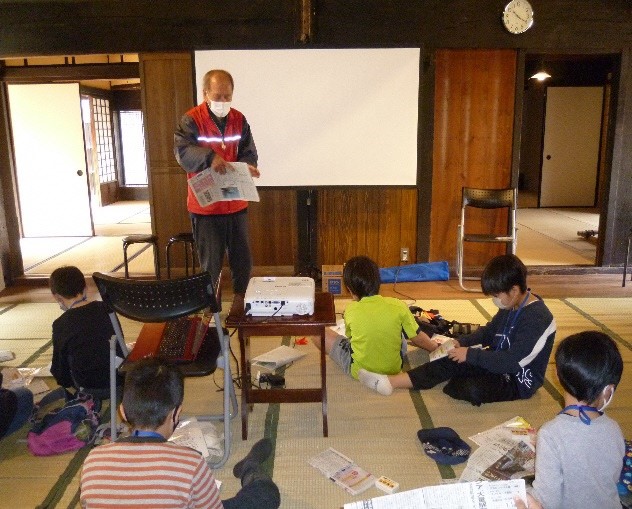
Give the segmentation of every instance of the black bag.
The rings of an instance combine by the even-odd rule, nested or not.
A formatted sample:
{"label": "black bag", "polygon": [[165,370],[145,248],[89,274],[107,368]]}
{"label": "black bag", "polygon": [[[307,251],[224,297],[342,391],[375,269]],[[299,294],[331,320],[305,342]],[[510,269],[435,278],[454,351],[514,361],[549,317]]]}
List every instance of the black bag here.
{"label": "black bag", "polygon": [[453,338],[472,333],[480,327],[479,324],[456,322],[458,321],[448,321],[442,317],[438,310],[432,309],[428,310],[424,310],[420,307],[416,306],[410,306],[409,309],[415,318],[420,330],[430,336],[438,334]]}

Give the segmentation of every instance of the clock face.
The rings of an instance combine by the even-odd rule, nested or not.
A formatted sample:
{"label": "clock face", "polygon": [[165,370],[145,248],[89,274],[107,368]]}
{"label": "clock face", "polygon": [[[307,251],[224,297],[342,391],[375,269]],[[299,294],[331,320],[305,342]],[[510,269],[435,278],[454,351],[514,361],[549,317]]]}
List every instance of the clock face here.
{"label": "clock face", "polygon": [[533,10],[530,4],[527,0],[511,0],[506,6],[503,12],[503,23],[505,27],[510,33],[517,34],[523,33],[531,27],[533,23]]}

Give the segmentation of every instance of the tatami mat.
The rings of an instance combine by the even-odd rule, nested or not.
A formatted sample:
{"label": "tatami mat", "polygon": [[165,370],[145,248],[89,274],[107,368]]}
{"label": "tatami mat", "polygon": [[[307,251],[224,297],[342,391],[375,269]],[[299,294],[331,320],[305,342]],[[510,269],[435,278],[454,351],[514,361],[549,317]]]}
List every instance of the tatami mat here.
{"label": "tatami mat", "polygon": [[526,208],[517,210],[518,235],[517,254],[527,265],[595,265],[596,245],[578,236],[577,231],[598,230],[599,214],[590,209],[566,209]]}
{"label": "tatami mat", "polygon": [[[30,274],[49,274],[58,267],[66,265],[75,265],[85,274],[90,274],[96,271],[105,272],[112,272],[121,267],[123,263],[123,256],[122,237],[105,237],[92,237],[87,240],[68,249],[57,253],[43,262],[36,265],[25,273]],[[147,248],[147,244],[133,244],[128,247],[128,258],[132,258],[140,251]],[[135,261],[131,260],[130,268]]]}
{"label": "tatami mat", "polygon": [[[257,439],[267,435],[276,442],[273,458],[266,464],[280,488],[283,509],[305,509],[338,508],[350,501],[378,496],[382,493],[373,487],[357,498],[349,495],[308,464],[308,459],[328,447],[335,448],[378,476],[385,475],[399,482],[402,490],[434,484],[459,476],[464,466],[440,467],[423,453],[415,434],[423,426],[449,426],[465,438],[519,415],[537,427],[559,412],[559,388],[551,359],[547,373],[547,383],[530,400],[489,404],[478,407],[451,399],[442,392],[442,386],[426,391],[398,391],[390,397],[383,397],[344,375],[334,363],[327,359],[328,414],[329,438],[322,437],[322,407],[320,403],[298,404],[256,404],[249,414],[248,441],[241,440],[241,420],[239,416],[231,422],[233,449],[226,465],[216,471],[216,476],[223,481],[222,497],[231,497],[239,488],[239,481],[232,476],[232,468]],[[12,507],[35,507],[47,500],[53,500],[47,507],[74,507],[82,456],[69,454],[48,458],[33,457],[25,450],[25,429],[0,442],[0,489],[12,502]],[[608,413],[619,422],[626,437],[632,437],[632,417],[630,396],[632,389],[632,327],[629,316],[632,298],[574,299],[547,299],[558,325],[558,341],[566,335],[586,329],[609,330],[617,340],[625,360],[624,375]],[[38,333],[43,344],[50,334],[50,323],[60,312],[54,304],[17,304],[15,308],[0,314],[0,349],[12,349],[20,343],[29,344]],[[186,379],[184,413],[190,415],[221,412],[222,374],[219,370],[213,377]],[[415,301],[421,307],[438,309],[446,319],[484,323],[496,311],[489,299]],[[318,349],[310,342],[294,346],[307,354],[285,370],[287,387],[317,387],[320,382]],[[292,345],[296,338],[255,338],[251,340],[252,355],[265,352],[283,343]],[[141,325],[123,320],[123,327],[127,340],[131,341],[138,333]],[[423,361],[424,352],[410,346],[409,361],[413,366]],[[33,365],[50,358],[50,348],[40,353]],[[230,341],[234,354],[240,355],[236,333]],[[349,300],[336,300],[337,311],[342,312]],[[34,322],[27,317],[38,317]]]}

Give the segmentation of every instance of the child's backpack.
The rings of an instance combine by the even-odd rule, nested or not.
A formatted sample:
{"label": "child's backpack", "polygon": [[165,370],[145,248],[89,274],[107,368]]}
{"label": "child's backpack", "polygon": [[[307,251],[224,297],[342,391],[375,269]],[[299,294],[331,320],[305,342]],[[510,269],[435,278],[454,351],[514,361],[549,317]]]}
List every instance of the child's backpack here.
{"label": "child's backpack", "polygon": [[76,398],[65,403],[63,407],[55,409],[49,412],[40,419],[36,419],[31,430],[28,434],[27,441],[29,450],[36,456],[48,456],[76,450],[92,443],[95,437],[95,433],[100,421],[99,414],[95,412],[92,396],[79,393]]}
{"label": "child's backpack", "polygon": [[433,309],[425,310],[417,306],[410,306],[409,308],[415,319],[421,331],[432,337],[433,334],[438,334],[454,338],[471,333],[478,329],[481,325],[470,323],[465,323],[454,321],[448,321],[442,317],[438,310]]}
{"label": "child's backpack", "polygon": [[625,455],[623,459],[623,466],[617,486],[623,507],[628,508],[632,507],[632,440],[625,439]]}

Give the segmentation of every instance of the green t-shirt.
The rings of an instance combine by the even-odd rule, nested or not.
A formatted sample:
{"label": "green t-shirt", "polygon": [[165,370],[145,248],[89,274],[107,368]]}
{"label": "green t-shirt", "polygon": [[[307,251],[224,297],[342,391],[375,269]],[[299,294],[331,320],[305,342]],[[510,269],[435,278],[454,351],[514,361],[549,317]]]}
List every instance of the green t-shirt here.
{"label": "green t-shirt", "polygon": [[352,352],[351,376],[357,379],[359,368],[382,374],[395,374],[401,372],[401,358],[402,332],[405,332],[407,337],[414,337],[417,333],[418,326],[411,312],[404,302],[396,298],[374,295],[352,302],[346,307],[344,315],[346,335],[350,340]]}

